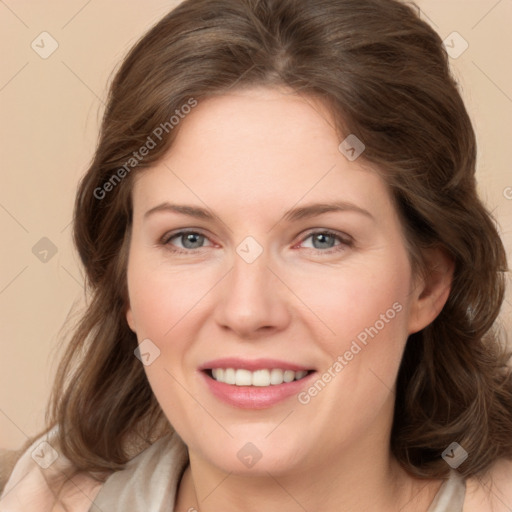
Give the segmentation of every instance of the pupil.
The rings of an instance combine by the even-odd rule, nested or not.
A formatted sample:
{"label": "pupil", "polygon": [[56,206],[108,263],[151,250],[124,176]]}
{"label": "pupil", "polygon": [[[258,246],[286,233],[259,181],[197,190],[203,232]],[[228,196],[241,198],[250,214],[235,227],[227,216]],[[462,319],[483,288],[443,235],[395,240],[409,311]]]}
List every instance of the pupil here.
{"label": "pupil", "polygon": [[329,238],[332,243],[334,241],[331,235],[330,235],[322,233],[317,235],[314,237],[315,241],[319,242],[321,244],[328,244],[323,246],[319,248],[326,248],[324,247],[330,248],[334,245],[333,244],[325,241]]}
{"label": "pupil", "polygon": [[203,238],[202,235],[197,234],[193,233],[190,233],[185,236],[184,242],[184,246],[188,248],[194,248],[196,247],[191,247],[188,245],[193,244],[191,245],[196,244]]}

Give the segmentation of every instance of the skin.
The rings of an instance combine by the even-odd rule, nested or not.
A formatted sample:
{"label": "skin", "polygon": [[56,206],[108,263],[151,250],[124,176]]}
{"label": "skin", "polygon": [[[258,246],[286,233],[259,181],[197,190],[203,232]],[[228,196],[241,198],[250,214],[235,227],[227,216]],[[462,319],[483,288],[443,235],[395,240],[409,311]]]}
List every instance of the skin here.
{"label": "skin", "polygon": [[[411,479],[397,464],[389,450],[396,375],[408,335],[430,324],[441,310],[449,294],[453,265],[439,250],[426,254],[433,269],[427,281],[412,274],[402,228],[385,182],[361,157],[351,163],[338,149],[340,142],[326,107],[312,98],[299,96],[286,89],[251,88],[204,100],[180,124],[177,138],[163,161],[136,176],[133,192],[133,224],[128,267],[129,304],[126,319],[140,341],[148,338],[160,349],[160,356],[144,369],[164,413],[189,448],[190,462],[179,487],[176,510],[227,511],[367,511],[426,510],[442,482]],[[206,361],[221,357],[272,358],[302,364],[321,373],[350,348],[352,341],[398,302],[402,310],[305,406],[294,396],[263,410],[243,410],[223,403],[209,392],[197,368]],[[350,210],[327,213],[290,222],[282,219],[285,212],[308,204],[343,201],[367,211],[369,215]],[[165,202],[206,208],[216,216],[211,221],[163,210],[145,214]],[[254,238],[264,251],[253,263],[247,263],[235,250],[248,235]],[[261,458],[251,469],[242,464],[236,454],[249,441],[261,451]],[[333,230],[343,238],[327,238],[334,246],[315,245],[310,231]],[[192,250],[183,238],[171,236],[180,229],[202,233]]]}

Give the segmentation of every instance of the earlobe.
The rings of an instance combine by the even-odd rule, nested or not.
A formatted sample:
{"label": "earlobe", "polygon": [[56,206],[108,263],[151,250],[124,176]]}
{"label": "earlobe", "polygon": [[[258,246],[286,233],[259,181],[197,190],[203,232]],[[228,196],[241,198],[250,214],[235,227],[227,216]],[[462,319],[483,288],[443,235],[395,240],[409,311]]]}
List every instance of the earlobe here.
{"label": "earlobe", "polygon": [[424,254],[427,266],[426,274],[416,281],[416,285],[413,291],[413,301],[410,308],[409,329],[409,334],[417,332],[432,323],[442,310],[450,294],[454,269],[454,261],[442,248],[428,249]]}
{"label": "earlobe", "polygon": [[128,325],[133,332],[136,333],[135,321],[134,320],[132,311],[130,306],[128,306],[126,312],[126,318]]}

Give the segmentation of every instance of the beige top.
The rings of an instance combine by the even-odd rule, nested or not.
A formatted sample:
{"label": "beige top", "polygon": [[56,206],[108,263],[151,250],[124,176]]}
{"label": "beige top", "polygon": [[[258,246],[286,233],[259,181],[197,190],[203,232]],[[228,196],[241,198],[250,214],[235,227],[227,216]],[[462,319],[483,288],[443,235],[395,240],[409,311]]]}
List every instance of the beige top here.
{"label": "beige top", "polygon": [[[61,455],[52,462],[52,458],[56,455],[48,445],[41,445],[42,439],[35,442],[23,455],[16,465],[0,499],[0,512],[60,512],[66,510],[72,512],[171,512],[175,502],[177,490],[181,477],[188,463],[188,455],[186,447],[182,440],[175,434],[160,439],[129,462],[124,470],[118,471],[109,476],[104,484],[96,482],[86,475],[80,475],[73,479],[61,501],[56,503],[43,478],[64,472],[72,467],[70,461]],[[463,512],[466,484],[457,472],[452,470],[449,477],[442,485],[427,512]],[[51,446],[51,434],[47,439]]]}

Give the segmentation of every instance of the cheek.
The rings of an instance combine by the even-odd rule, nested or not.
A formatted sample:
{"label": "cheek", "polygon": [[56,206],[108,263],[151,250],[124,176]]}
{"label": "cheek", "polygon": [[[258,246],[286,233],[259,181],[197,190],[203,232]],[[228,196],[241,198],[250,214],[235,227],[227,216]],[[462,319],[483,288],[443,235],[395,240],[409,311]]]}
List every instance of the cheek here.
{"label": "cheek", "polygon": [[409,290],[407,277],[403,273],[383,272],[362,276],[352,275],[345,284],[353,290],[344,305],[345,311],[343,317],[347,323],[344,332],[353,340],[357,340],[363,346],[367,346],[371,340],[379,339],[381,344],[385,342],[388,349],[393,345],[400,347],[407,334],[407,315]]}
{"label": "cheek", "polygon": [[178,429],[187,429],[194,418],[202,417],[200,408],[185,391],[189,386],[183,376],[187,357],[190,357],[190,347],[193,343],[198,323],[196,319],[202,308],[205,289],[201,289],[197,286],[205,277],[204,272],[195,273],[188,270],[170,271],[162,265],[156,265],[136,254],[132,257],[128,270],[128,285],[131,309],[136,325],[138,342],[148,339],[158,348],[151,348],[151,362],[143,367],[155,395],[170,422]]}
{"label": "cheek", "polygon": [[315,316],[310,316],[309,326],[314,326],[317,341],[321,340],[324,350],[332,357],[336,357],[351,348],[353,341],[357,341],[361,347],[369,347],[372,341],[378,341],[381,347],[394,348],[400,352],[407,337],[408,315],[410,288],[410,272],[406,254],[392,253],[386,259],[380,254],[364,263],[359,262],[334,270],[328,267],[320,267],[313,273],[297,275],[288,281],[296,293]]}
{"label": "cheek", "polygon": [[[318,414],[319,420],[336,424],[340,420],[340,427],[333,427],[340,436],[344,435],[343,417],[355,418],[349,429],[355,435],[374,421],[375,416],[390,399],[390,392],[393,388],[408,335],[408,320],[410,275],[407,258],[395,254],[395,258],[380,259],[378,264],[358,265],[349,270],[322,276],[318,274],[313,287],[313,282],[303,282],[303,293],[310,289],[309,305],[329,328],[319,327],[316,332],[325,333],[315,338],[325,355],[324,364],[320,369],[317,381],[300,395],[299,400],[301,404],[313,403],[311,410]],[[343,404],[341,408],[337,405],[321,407],[328,403]]]}
{"label": "cheek", "polygon": [[175,269],[166,268],[164,264],[156,264],[144,261],[135,255],[130,262],[128,269],[128,285],[131,309],[137,328],[138,338],[145,337],[154,338],[155,342],[161,342],[164,338],[168,338],[173,330],[194,311],[195,305],[200,303],[209,287],[208,273],[203,270]]}
{"label": "cheek", "polygon": [[[183,395],[183,390],[178,383],[183,383],[194,376],[189,370],[194,368],[198,348],[195,342],[199,337],[199,332],[211,312],[212,304],[211,297],[208,292],[214,287],[216,281],[214,273],[211,269],[170,268],[164,264],[152,262],[134,257],[128,269],[128,284],[131,309],[136,325],[139,344],[148,338],[156,347],[154,351],[159,355],[152,363],[144,368],[152,388],[163,409],[172,416],[173,421],[178,421],[175,414],[184,414],[179,404],[188,402],[190,397]],[[166,404],[169,400],[172,405]]]}
{"label": "cheek", "polygon": [[349,301],[344,304],[345,310],[342,319],[336,326],[341,334],[335,348],[332,343],[329,350],[342,358],[337,360],[343,367],[343,377],[336,382],[338,395],[347,397],[345,402],[355,404],[364,402],[371,408],[379,410],[394,385],[408,335],[409,283],[409,275],[406,270],[407,266],[397,269],[392,266],[385,271],[359,276],[354,273],[346,284],[358,293],[352,293]]}

